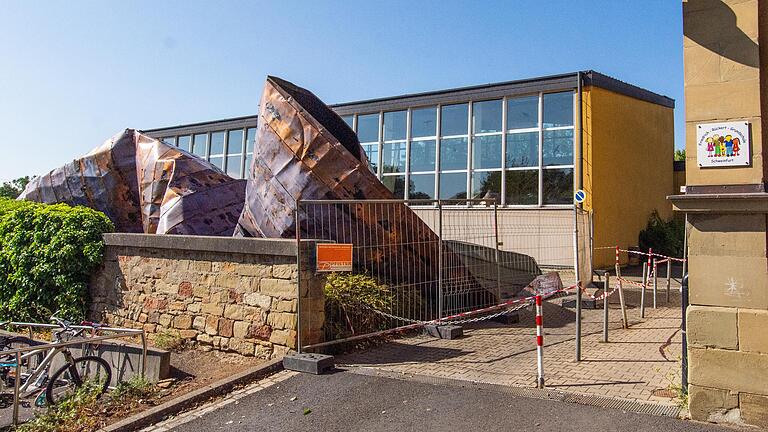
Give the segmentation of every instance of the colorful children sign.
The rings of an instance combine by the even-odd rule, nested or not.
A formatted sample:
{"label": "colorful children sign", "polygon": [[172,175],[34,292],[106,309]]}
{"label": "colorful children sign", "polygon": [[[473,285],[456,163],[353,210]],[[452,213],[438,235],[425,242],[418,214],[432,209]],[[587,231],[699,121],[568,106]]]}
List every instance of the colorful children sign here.
{"label": "colorful children sign", "polygon": [[750,166],[750,159],[749,122],[729,122],[722,123],[701,124],[697,125],[697,150],[698,166],[703,167]]}

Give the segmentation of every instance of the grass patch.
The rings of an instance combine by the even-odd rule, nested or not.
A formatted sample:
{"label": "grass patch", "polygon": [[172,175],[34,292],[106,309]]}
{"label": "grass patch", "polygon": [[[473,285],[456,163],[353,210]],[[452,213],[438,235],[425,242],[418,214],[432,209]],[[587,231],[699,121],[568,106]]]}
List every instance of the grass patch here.
{"label": "grass patch", "polygon": [[15,428],[13,432],[79,432],[94,431],[106,425],[109,418],[130,413],[142,404],[151,403],[158,391],[156,386],[144,379],[137,377],[123,383],[118,384],[115,389],[99,398],[98,393],[99,387],[98,383],[87,383],[61,402],[48,408],[43,414]]}
{"label": "grass patch", "polygon": [[170,351],[182,351],[186,346],[186,340],[180,336],[179,332],[170,330],[167,330],[156,333],[153,337],[153,342],[156,347]]}

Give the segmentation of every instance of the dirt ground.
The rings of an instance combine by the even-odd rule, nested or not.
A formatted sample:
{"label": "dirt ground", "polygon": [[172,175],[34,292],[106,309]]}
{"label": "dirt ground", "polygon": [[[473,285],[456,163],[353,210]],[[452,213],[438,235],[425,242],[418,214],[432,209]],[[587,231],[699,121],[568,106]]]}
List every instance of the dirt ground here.
{"label": "dirt ground", "polygon": [[[198,389],[206,386],[255,366],[266,361],[265,359],[250,357],[245,357],[236,353],[227,353],[215,351],[208,351],[198,348],[188,348],[180,351],[172,352],[171,357],[171,371],[169,379],[161,380],[158,384],[159,390],[155,396],[149,399],[136,401],[127,405],[124,409],[116,412],[104,413],[104,424],[110,424]],[[20,409],[20,418],[28,419],[41,409],[32,408],[32,400],[23,400]],[[5,407],[0,410],[0,430],[11,424],[12,412],[12,406]]]}

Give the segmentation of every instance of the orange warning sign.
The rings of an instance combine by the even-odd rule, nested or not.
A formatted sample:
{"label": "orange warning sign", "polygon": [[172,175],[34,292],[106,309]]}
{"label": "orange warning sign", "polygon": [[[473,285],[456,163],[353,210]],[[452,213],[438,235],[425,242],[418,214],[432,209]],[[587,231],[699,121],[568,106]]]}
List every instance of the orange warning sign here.
{"label": "orange warning sign", "polygon": [[352,271],[352,261],[353,253],[352,244],[341,244],[317,243],[316,248],[317,263],[316,270],[320,272]]}

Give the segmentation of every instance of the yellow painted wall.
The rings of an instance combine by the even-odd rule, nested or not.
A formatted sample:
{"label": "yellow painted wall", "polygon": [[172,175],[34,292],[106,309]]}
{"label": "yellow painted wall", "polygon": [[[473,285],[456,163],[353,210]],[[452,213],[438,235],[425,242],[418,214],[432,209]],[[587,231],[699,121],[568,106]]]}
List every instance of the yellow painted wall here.
{"label": "yellow painted wall", "polygon": [[586,87],[583,96],[583,118],[584,130],[583,153],[583,185],[591,198],[586,207],[594,210],[594,268],[612,266],[615,258],[614,250],[597,250],[598,247],[619,245],[622,249],[637,245],[639,232],[646,227],[648,219],[654,209],[666,220],[672,217],[671,205],[665,198],[674,193],[673,176],[674,130],[672,109],[596,87]]}

